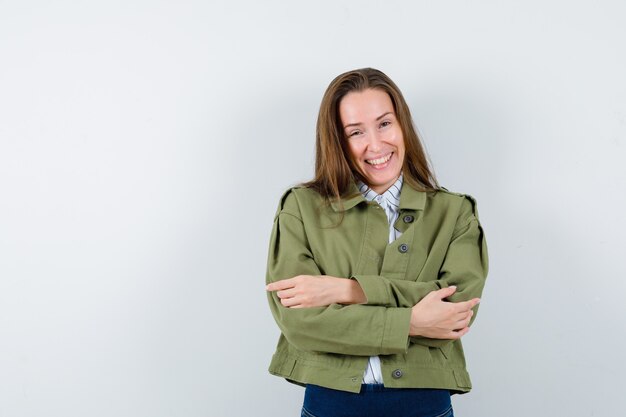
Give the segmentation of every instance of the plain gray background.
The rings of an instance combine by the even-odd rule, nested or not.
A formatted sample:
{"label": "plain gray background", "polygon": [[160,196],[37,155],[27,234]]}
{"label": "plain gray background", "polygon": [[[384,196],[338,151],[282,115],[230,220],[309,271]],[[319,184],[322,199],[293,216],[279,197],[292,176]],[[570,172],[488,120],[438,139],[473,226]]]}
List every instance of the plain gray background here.
{"label": "plain gray background", "polygon": [[626,7],[622,1],[308,1],[0,1],[0,417],[73,416],[298,416],[304,390],[266,373],[278,335],[264,295],[265,262],[272,218],[283,189],[313,176],[315,117],[324,89],[336,74],[369,65],[385,71],[403,90],[443,186],[476,196],[490,251],[491,268],[478,320],[464,342],[475,390],[454,400],[457,416],[608,416],[619,411],[624,372],[625,263],[626,145]]}

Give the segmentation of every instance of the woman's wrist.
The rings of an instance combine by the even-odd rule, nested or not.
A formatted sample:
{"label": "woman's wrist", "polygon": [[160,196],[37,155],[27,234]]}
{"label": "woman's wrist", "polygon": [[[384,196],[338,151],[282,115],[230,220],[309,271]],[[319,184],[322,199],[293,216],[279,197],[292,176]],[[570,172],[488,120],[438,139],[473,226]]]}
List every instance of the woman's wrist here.
{"label": "woman's wrist", "polygon": [[367,302],[367,299],[360,285],[357,280],[351,279],[347,279],[347,285],[347,289],[346,296],[347,300],[346,304],[363,304]]}

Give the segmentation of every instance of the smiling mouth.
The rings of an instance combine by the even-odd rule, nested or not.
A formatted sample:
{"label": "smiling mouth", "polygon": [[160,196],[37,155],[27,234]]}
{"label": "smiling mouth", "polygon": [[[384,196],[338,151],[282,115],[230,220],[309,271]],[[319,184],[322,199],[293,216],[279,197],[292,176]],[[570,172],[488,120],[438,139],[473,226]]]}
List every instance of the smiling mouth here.
{"label": "smiling mouth", "polygon": [[367,160],[364,161],[369,164],[374,166],[383,164],[387,162],[391,157],[393,153],[392,151],[391,153],[387,154],[387,155],[377,159]]}

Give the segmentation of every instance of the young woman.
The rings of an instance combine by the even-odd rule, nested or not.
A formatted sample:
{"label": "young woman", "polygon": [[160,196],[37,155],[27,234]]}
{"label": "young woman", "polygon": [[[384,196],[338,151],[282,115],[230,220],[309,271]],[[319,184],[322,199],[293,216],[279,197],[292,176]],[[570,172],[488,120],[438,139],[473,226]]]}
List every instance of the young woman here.
{"label": "young woman", "polygon": [[282,333],[268,371],[306,387],[302,416],[321,417],[347,416],[426,417],[453,416],[450,394],[468,392],[471,388],[461,342],[475,316],[488,270],[487,248],[473,198],[451,192],[439,187],[429,166],[406,103],[398,88],[383,72],[368,68],[343,73],[333,80],[323,96],[317,124],[315,179],[286,191],[280,199],[271,235],[266,278],[270,309]]}

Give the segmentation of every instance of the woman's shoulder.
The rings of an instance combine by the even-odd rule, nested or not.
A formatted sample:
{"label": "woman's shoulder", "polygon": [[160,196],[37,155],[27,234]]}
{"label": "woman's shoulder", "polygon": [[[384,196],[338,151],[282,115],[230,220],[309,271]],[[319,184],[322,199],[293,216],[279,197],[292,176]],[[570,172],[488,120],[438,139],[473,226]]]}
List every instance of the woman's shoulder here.
{"label": "woman's shoulder", "polygon": [[474,216],[478,219],[477,204],[476,199],[470,194],[451,191],[444,187],[440,187],[437,191],[430,193],[432,202],[434,205],[439,206],[443,205],[449,207],[453,207],[457,209],[460,217],[469,217]]}
{"label": "woman's shoulder", "polygon": [[314,189],[302,185],[298,185],[287,188],[280,197],[276,213],[276,217],[281,213],[287,213],[299,217],[303,207],[311,207],[320,205],[323,201],[323,197]]}
{"label": "woman's shoulder", "polygon": [[466,193],[462,193],[448,190],[447,188],[440,186],[433,194],[439,198],[445,199],[456,200],[461,201],[465,199],[472,201],[475,203],[476,199],[471,195]]}

